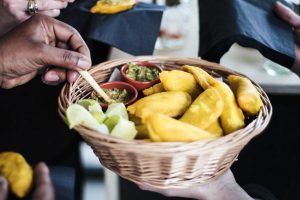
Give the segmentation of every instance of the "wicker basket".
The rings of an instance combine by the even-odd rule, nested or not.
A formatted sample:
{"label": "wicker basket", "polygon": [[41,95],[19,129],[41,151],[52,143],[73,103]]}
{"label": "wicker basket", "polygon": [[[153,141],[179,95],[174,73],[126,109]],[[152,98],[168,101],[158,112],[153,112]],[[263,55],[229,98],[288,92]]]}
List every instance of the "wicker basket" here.
{"label": "wicker basket", "polygon": [[[272,113],[272,106],[266,94],[259,85],[253,82],[260,94],[263,101],[263,106],[257,118],[252,121],[244,128],[235,132],[217,139],[205,141],[200,141],[189,143],[158,143],[135,140],[128,141],[99,133],[82,126],[75,127],[76,130],[92,148],[102,164],[122,177],[137,183],[147,184],[159,188],[185,188],[203,184],[215,179],[224,173],[237,159],[238,154],[251,139],[262,132],[269,123]],[[128,62],[139,61],[147,61],[161,65],[164,70],[168,70],[177,69],[186,64],[200,67],[215,77],[222,77],[226,82],[226,77],[230,74],[240,74],[214,63],[195,58],[150,57],[136,57],[138,58],[113,60],[97,65],[89,71],[98,83],[107,81],[114,68],[122,65]],[[65,115],[67,107],[81,99],[89,96],[92,89],[87,82],[81,76],[74,84],[66,84],[62,89],[59,99],[59,114],[66,122]]]}

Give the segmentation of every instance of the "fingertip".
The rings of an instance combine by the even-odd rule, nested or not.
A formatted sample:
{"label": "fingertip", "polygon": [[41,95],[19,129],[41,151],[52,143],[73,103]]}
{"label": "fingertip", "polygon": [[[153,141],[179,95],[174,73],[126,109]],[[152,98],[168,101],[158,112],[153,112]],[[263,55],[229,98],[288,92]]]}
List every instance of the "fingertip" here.
{"label": "fingertip", "polygon": [[145,190],[145,189],[144,185],[140,184],[137,184],[137,185],[141,190]]}
{"label": "fingertip", "polygon": [[66,70],[61,68],[51,67],[53,68],[51,68],[44,74],[43,78],[46,84],[51,85],[57,85],[66,80]]}
{"label": "fingertip", "polygon": [[46,164],[47,163],[41,162],[40,162],[36,165],[35,170],[36,172],[45,174],[49,174],[49,169]]}
{"label": "fingertip", "polygon": [[66,8],[67,7],[69,2],[64,2],[62,6],[64,7],[62,8]]}
{"label": "fingertip", "polygon": [[8,189],[9,185],[8,187],[8,182],[5,177],[4,177],[0,175],[0,199],[1,199],[5,200],[7,197],[8,193]]}
{"label": "fingertip", "polygon": [[278,1],[273,5],[273,8],[277,15],[283,20],[291,25],[291,26],[296,27],[300,27],[300,17],[293,12],[291,8]]}
{"label": "fingertip", "polygon": [[277,6],[283,6],[283,5],[280,1],[276,1],[274,5]]}
{"label": "fingertip", "polygon": [[45,84],[51,86],[55,86],[60,84],[62,82],[60,80],[56,81],[49,81],[45,78],[45,74],[41,77],[41,81]]}
{"label": "fingertip", "polygon": [[273,10],[274,10],[278,13],[279,10],[285,6],[279,1],[276,1],[273,5]]}
{"label": "fingertip", "polygon": [[46,184],[51,182],[50,178],[49,174],[50,176],[50,171],[46,164],[43,162],[41,162],[36,165],[34,170],[35,174],[35,181],[36,185],[45,184]]}
{"label": "fingertip", "polygon": [[276,1],[273,5],[273,9],[276,11],[280,11],[278,10],[283,9],[285,8],[285,4],[284,6],[280,1]]}
{"label": "fingertip", "polygon": [[59,75],[53,72],[46,72],[44,77],[45,81],[50,82],[55,82],[59,81],[60,77],[59,79]]}
{"label": "fingertip", "polygon": [[90,68],[91,66],[91,60],[83,57],[79,57],[81,58],[78,58],[77,67],[82,68],[80,69],[86,70]]}
{"label": "fingertip", "polygon": [[79,76],[78,72],[70,70],[67,72],[67,79],[69,83],[72,83],[76,81]]}
{"label": "fingertip", "polygon": [[8,183],[5,177],[0,175],[0,188],[3,189],[7,189],[8,185]]}

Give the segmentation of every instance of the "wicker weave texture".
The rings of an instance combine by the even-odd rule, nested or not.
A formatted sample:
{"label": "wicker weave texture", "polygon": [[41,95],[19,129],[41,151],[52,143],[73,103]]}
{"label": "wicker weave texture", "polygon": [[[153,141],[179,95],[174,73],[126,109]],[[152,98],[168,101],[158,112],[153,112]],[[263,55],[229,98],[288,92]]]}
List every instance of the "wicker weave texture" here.
{"label": "wicker weave texture", "polygon": [[[265,129],[269,122],[272,114],[272,106],[265,92],[256,83],[252,81],[261,95],[263,106],[258,116],[244,128],[217,139],[211,140],[200,141],[189,143],[158,143],[135,140],[127,141],[99,133],[82,126],[77,126],[75,129],[92,148],[102,164],[106,167],[124,178],[134,182],[146,184],[159,188],[184,188],[191,187],[205,183],[215,179],[224,173],[237,159],[238,155],[245,145],[254,137],[259,134]],[[107,81],[111,74],[114,68],[119,67],[128,62],[141,61],[148,61],[160,65],[165,70],[179,69],[183,65],[191,65],[199,67],[203,69],[215,77],[222,77],[225,82],[228,75],[233,74],[245,76],[217,64],[194,58],[151,57],[137,57],[135,58],[114,60],[99,64],[89,71],[98,83]],[[75,103],[81,99],[89,97],[92,89],[82,77],[79,77],[74,84],[66,84],[62,89],[59,99],[59,114],[66,122],[65,112],[69,105]]]}

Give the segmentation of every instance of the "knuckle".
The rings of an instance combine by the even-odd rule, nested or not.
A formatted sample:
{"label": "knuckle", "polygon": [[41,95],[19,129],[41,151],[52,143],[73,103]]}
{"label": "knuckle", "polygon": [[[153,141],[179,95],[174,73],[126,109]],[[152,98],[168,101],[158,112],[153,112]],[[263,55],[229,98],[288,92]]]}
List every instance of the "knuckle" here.
{"label": "knuckle", "polygon": [[65,25],[71,35],[75,35],[79,34],[77,30],[74,28],[66,24],[67,25]]}
{"label": "knuckle", "polygon": [[65,63],[76,64],[74,60],[74,57],[70,51],[64,51],[63,56],[63,60]]}
{"label": "knuckle", "polygon": [[56,9],[52,11],[52,15],[55,17],[59,16],[60,14],[60,10],[58,9]]}
{"label": "knuckle", "polygon": [[43,62],[40,64],[44,64],[44,59],[47,58],[44,56],[48,54],[48,53],[45,47],[46,46],[40,43],[35,43],[34,45],[33,43],[32,49],[34,49],[35,53],[34,55],[39,59],[43,60]]}
{"label": "knuckle", "polygon": [[67,2],[62,2],[61,4],[61,8],[66,8],[68,4]]}

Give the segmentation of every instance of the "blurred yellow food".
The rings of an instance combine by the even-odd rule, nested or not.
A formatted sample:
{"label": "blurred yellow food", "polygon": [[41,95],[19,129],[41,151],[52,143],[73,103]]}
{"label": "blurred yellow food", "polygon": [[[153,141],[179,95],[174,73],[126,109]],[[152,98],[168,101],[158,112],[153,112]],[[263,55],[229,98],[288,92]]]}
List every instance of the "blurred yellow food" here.
{"label": "blurred yellow food", "polygon": [[0,174],[2,175],[8,180],[9,184],[11,190],[17,197],[22,198],[26,196],[30,190],[32,184],[33,178],[33,172],[31,167],[26,161],[23,156],[17,153],[13,152],[2,152],[4,153],[0,153]]}
{"label": "blurred yellow food", "polygon": [[153,86],[144,90],[143,89],[143,94],[147,96],[157,93],[162,92],[166,91],[165,90],[162,84],[163,83],[158,83]]}
{"label": "blurred yellow food", "polygon": [[259,94],[257,90],[252,83],[251,83],[249,79],[239,76],[234,75],[230,75],[229,74],[228,79],[230,86],[234,93],[237,99],[237,101],[241,109],[250,115],[254,115],[258,113],[263,104]]}
{"label": "blurred yellow food", "polygon": [[135,138],[138,139],[149,139],[149,135],[146,125],[142,123],[142,119],[141,118],[134,115],[129,114],[129,120],[133,122],[134,122],[135,126],[135,127],[138,132]]}
{"label": "blurred yellow food", "polygon": [[149,139],[149,133],[147,128],[145,124],[139,124],[141,125],[136,125],[136,129],[138,132],[136,138],[137,139]]}
{"label": "blurred yellow food", "polygon": [[209,127],[212,123],[217,121],[217,120],[220,116],[223,110],[224,105],[223,104],[222,98],[219,93],[215,88],[211,87],[210,87],[200,94],[197,98],[191,105],[188,109],[180,119],[180,121],[188,123],[202,129],[205,129]]}
{"label": "blurred yellow food", "polygon": [[228,134],[244,127],[245,125],[244,119],[245,119],[242,111],[238,106],[236,102],[235,97],[228,85],[223,82],[219,81],[216,80],[216,81],[213,86],[213,87],[217,89],[222,97],[223,102],[224,104],[224,108],[220,118],[221,118],[221,124],[225,134]]}
{"label": "blurred yellow food", "polygon": [[190,73],[194,76],[195,79],[198,83],[204,90],[208,88],[210,85],[209,81],[213,81],[214,80],[209,80],[211,76],[206,77],[206,75],[201,72],[204,72],[199,70],[200,68],[192,66],[187,65],[183,65],[181,69]]}
{"label": "blurred yellow food", "polygon": [[131,115],[135,115],[135,116],[140,117],[142,116],[142,112],[145,108],[151,111],[161,113],[171,117],[177,117],[182,115],[187,109],[190,105],[192,100],[190,95],[188,93],[179,91],[170,91],[168,92],[164,92],[158,93],[139,99],[138,101],[131,105],[127,107],[127,109]]}
{"label": "blurred yellow food", "polygon": [[134,122],[136,126],[137,125],[141,125],[142,123],[142,122],[141,118],[136,116],[129,113],[128,116],[130,121]]}
{"label": "blurred yellow food", "polygon": [[215,135],[216,136],[222,136],[223,134],[223,130],[219,122],[219,120],[217,120],[210,125],[210,126],[205,129],[207,131]]}
{"label": "blurred yellow food", "polygon": [[232,91],[228,85],[223,82],[220,81],[215,79],[211,76],[205,71],[200,68],[195,67],[186,65],[182,67],[182,69],[193,74],[195,78],[202,88],[205,89],[209,88],[211,86],[218,90],[222,98],[224,104],[224,108],[222,113],[221,116],[221,124],[225,134],[228,134],[244,127],[245,125],[243,112],[242,111],[238,106],[236,102],[235,97]]}
{"label": "blurred yellow food", "polygon": [[98,0],[96,4],[91,8],[91,12],[93,13],[108,14],[113,14],[131,9],[134,5],[137,2],[134,0]]}
{"label": "blurred yellow food", "polygon": [[192,74],[179,70],[173,70],[171,71],[164,71],[159,74],[159,77],[164,89],[167,91],[183,91],[188,93],[194,98],[195,98],[200,94],[201,90],[194,77]]}
{"label": "blurred yellow food", "polygon": [[216,138],[216,136],[206,131],[191,125],[172,118],[167,116],[163,114],[153,112],[148,110],[144,110],[143,113],[142,119],[146,126],[148,130],[149,134],[151,140],[155,142],[190,142],[207,139],[211,139]]}

